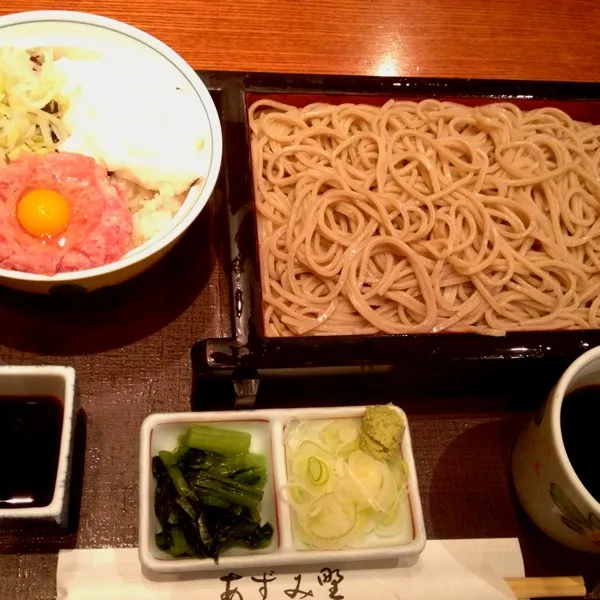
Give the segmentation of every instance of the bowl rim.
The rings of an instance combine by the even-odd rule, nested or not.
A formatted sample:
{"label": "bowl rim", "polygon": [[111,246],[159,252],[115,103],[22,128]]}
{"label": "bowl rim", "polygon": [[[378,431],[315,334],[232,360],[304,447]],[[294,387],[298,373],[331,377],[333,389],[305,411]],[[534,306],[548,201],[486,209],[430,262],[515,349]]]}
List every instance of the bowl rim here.
{"label": "bowl rim", "polygon": [[7,376],[14,376],[23,378],[36,377],[56,377],[62,379],[63,387],[60,399],[63,405],[63,415],[57,468],[52,499],[47,506],[0,509],[0,520],[5,519],[52,519],[60,523],[67,508],[70,491],[69,485],[72,459],[74,434],[76,373],[74,367],[54,365],[41,365],[23,366],[1,365],[0,370],[0,377]]}
{"label": "bowl rim", "polygon": [[219,115],[207,87],[193,69],[178,53],[163,42],[142,30],[123,22],[91,13],[63,10],[40,10],[14,13],[0,17],[0,29],[23,24],[48,21],[53,22],[66,22],[94,26],[107,29],[131,38],[157,52],[185,77],[194,90],[206,113],[212,147],[208,172],[196,198],[181,220],[171,228],[147,242],[149,245],[141,250],[108,264],[78,271],[60,273],[50,276],[0,268],[0,278],[31,282],[48,283],[70,283],[102,276],[121,270],[141,262],[164,249],[179,238],[203,210],[212,194],[220,173],[223,148],[222,131]]}

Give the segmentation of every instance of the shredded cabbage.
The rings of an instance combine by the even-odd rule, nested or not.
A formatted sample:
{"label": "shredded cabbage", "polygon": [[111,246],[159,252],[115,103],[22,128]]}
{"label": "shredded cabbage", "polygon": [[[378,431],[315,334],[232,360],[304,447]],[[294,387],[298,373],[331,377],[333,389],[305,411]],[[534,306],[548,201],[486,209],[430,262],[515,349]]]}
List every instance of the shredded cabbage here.
{"label": "shredded cabbage", "polygon": [[0,47],[0,164],[6,163],[25,151],[41,154],[56,150],[57,144],[68,136],[60,119],[65,107],[65,102],[59,93],[65,81],[55,68],[52,50],[38,50],[34,51],[9,47]]}

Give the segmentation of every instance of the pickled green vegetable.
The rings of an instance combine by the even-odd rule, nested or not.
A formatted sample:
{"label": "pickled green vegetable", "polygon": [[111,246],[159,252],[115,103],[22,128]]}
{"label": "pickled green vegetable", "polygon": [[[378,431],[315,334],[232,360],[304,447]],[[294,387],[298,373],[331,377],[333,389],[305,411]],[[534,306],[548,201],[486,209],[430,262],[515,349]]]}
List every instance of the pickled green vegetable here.
{"label": "pickled green vegetable", "polygon": [[188,556],[218,559],[220,552],[233,545],[241,545],[255,549],[268,546],[273,536],[273,527],[268,523],[261,524],[260,507],[267,478],[266,460],[263,456],[249,453],[251,438],[247,433],[194,425],[179,440],[179,446],[172,451],[161,451],[153,458],[152,469],[157,484],[154,499],[154,512],[163,530],[155,536],[156,547],[175,556]]}

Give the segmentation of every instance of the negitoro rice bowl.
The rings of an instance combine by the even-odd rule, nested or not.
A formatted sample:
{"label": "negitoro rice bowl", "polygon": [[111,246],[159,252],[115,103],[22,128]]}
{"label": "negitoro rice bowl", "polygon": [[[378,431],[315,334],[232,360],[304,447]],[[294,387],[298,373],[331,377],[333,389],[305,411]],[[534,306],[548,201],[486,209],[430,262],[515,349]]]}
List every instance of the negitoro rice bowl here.
{"label": "negitoro rice bowl", "polygon": [[151,36],[122,23],[88,14],[59,11],[41,11],[0,17],[0,272],[0,282],[31,291],[48,292],[57,285],[75,284],[87,290],[124,281],[148,267],[170,248],[199,213],[213,190],[220,166],[222,144],[219,119],[209,93],[192,69],[172,50]]}

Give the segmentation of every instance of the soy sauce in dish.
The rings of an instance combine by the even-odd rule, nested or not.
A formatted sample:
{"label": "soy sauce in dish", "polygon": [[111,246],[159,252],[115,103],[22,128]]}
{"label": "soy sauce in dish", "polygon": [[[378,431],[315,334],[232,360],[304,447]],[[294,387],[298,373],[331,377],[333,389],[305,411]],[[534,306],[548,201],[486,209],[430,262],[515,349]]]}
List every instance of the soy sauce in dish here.
{"label": "soy sauce in dish", "polygon": [[63,415],[63,406],[58,398],[50,395],[30,396],[0,396],[0,508],[4,509],[48,506],[53,496],[58,464]]}
{"label": "soy sauce in dish", "polygon": [[600,425],[600,385],[581,387],[567,395],[563,401],[561,412],[561,428],[563,441],[569,461],[582,484],[595,499],[600,502],[600,455],[597,437]]}

